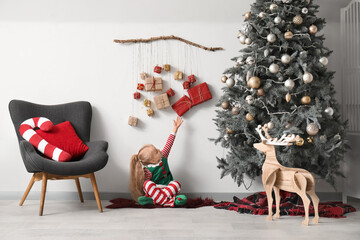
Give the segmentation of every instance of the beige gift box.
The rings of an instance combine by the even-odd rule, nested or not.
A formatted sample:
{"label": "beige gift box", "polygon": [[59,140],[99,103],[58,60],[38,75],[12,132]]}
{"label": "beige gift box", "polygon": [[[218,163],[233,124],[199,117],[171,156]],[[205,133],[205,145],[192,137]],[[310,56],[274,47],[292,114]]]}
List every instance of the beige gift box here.
{"label": "beige gift box", "polygon": [[137,126],[138,120],[138,118],[133,116],[129,116],[128,123],[130,126]]}
{"label": "beige gift box", "polygon": [[163,85],[162,78],[158,78],[153,77],[149,78],[146,78],[145,81],[145,90],[148,91],[162,91],[163,87]]}
{"label": "beige gift box", "polygon": [[164,109],[165,108],[170,107],[170,103],[167,93],[164,93],[160,95],[154,97],[154,101],[155,105],[158,110],[160,109]]}

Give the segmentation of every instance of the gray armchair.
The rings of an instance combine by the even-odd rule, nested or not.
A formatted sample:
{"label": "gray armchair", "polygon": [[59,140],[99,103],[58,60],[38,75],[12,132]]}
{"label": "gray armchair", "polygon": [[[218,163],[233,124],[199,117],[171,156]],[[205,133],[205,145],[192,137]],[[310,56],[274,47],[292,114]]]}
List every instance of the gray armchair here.
{"label": "gray armchair", "polygon": [[[102,212],[102,208],[99,195],[94,172],[104,168],[108,160],[108,156],[106,152],[108,147],[108,143],[104,141],[98,141],[90,142],[90,132],[92,113],[92,108],[90,102],[78,102],[56,105],[41,105],[19,100],[12,100],[9,104],[9,109],[18,139],[21,155],[25,166],[28,172],[33,174],[28,186],[20,202],[20,206],[22,206],[35,181],[42,181],[42,185],[39,215],[42,216],[43,212],[46,190],[47,180],[74,179],[76,184],[81,203],[83,199],[79,177],[90,178],[93,188],[96,201],[100,212]],[[59,162],[47,159],[41,156],[32,145],[32,144],[23,139],[18,130],[22,122],[32,117],[45,117],[51,120],[55,125],[65,121],[70,121],[79,137],[89,148],[83,158],[79,160],[67,162]]]}

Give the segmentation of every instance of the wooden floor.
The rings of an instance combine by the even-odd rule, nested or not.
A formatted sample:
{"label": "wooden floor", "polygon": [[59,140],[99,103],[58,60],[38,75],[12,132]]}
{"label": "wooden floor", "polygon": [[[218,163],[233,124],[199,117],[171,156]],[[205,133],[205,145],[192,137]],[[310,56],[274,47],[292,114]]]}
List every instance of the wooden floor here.
{"label": "wooden floor", "polygon": [[[282,217],[278,220],[271,222],[265,221],[265,216],[255,216],[207,207],[195,209],[104,209],[104,213],[99,213],[95,201],[88,200],[83,203],[76,201],[61,201],[49,200],[45,202],[44,216],[38,216],[39,201],[27,200],[22,207],[18,206],[20,201],[0,200],[0,239],[12,240],[19,239],[23,240],[32,239],[36,240],[79,239],[89,240],[96,239],[119,239],[123,240],[132,239],[183,239],[268,239],[285,239],[289,240],[300,239],[324,239],[329,240],[334,239],[338,240],[359,239],[360,233],[360,212],[348,214],[347,218],[339,219],[320,218],[320,224],[306,227],[301,225],[302,217]],[[359,211],[360,202],[349,202]],[[103,206],[109,205],[109,201],[102,201]]]}

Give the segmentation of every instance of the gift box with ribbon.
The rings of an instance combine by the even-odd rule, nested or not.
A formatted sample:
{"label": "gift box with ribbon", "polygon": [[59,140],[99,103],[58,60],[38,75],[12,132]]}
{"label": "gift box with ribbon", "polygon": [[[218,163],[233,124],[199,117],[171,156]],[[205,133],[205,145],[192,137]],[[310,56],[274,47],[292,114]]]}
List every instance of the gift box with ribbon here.
{"label": "gift box with ribbon", "polygon": [[137,89],[139,90],[143,90],[144,88],[144,84],[140,83],[137,84]]}
{"label": "gift box with ribbon", "polygon": [[154,97],[154,101],[155,105],[158,110],[160,109],[164,109],[165,108],[170,107],[170,103],[167,93],[164,93],[160,95]]}
{"label": "gift box with ribbon", "polygon": [[163,67],[164,71],[165,71],[169,72],[171,69],[171,68],[170,64],[164,64]]}
{"label": "gift box with ribbon", "polygon": [[159,66],[155,66],[154,68],[154,72],[157,73],[159,73],[160,74],[162,70],[163,69]]}
{"label": "gift box with ribbon", "polygon": [[207,83],[205,82],[193,87],[192,88],[188,90],[188,93],[192,102],[192,106],[194,106],[211,99],[212,97],[212,96],[208,87]]}
{"label": "gift box with ribbon", "polygon": [[197,82],[196,81],[195,77],[192,73],[192,75],[188,76],[188,81],[191,83]]}
{"label": "gift box with ribbon", "polygon": [[138,118],[133,116],[129,116],[128,123],[130,126],[137,126],[138,120]]}
{"label": "gift box with ribbon", "polygon": [[168,90],[167,90],[166,94],[167,92],[168,97],[171,97],[175,95],[175,93],[173,89],[171,88]]}
{"label": "gift box with ribbon", "polygon": [[185,89],[189,89],[190,87],[190,82],[189,81],[185,81],[184,83],[183,81],[183,88]]}
{"label": "gift box with ribbon", "polygon": [[185,95],[184,96],[177,101],[177,102],[172,105],[173,110],[180,116],[181,116],[187,112],[192,106],[192,103],[190,99]]}
{"label": "gift box with ribbon", "polygon": [[183,78],[183,73],[180,71],[176,71],[174,74],[174,79],[177,80],[182,80]]}
{"label": "gift box with ribbon", "polygon": [[158,77],[160,78],[150,77],[152,78],[146,78],[145,81],[145,90],[148,91],[162,91],[163,87],[163,83],[162,78]]}
{"label": "gift box with ribbon", "polygon": [[140,93],[139,92],[135,92],[134,95],[134,99],[140,99]]}

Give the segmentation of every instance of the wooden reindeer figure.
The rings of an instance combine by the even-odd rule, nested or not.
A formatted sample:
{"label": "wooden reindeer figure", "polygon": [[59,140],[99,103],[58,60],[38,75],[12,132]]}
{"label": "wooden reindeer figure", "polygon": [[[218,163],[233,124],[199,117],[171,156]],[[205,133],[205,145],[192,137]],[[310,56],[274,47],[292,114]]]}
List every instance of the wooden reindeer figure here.
{"label": "wooden reindeer figure", "polygon": [[[280,189],[298,194],[301,198],[303,202],[305,211],[305,218],[302,224],[307,226],[309,222],[309,209],[310,201],[306,194],[310,196],[313,202],[315,212],[315,216],[312,222],[317,224],[319,220],[318,208],[319,200],[315,192],[315,182],[313,177],[307,170],[296,168],[288,168],[281,165],[276,158],[275,146],[290,146],[295,140],[295,135],[284,135],[279,139],[270,137],[266,123],[263,127],[259,126],[256,130],[260,136],[262,141],[261,143],[255,143],[253,146],[260,151],[264,152],[266,156],[265,162],[262,167],[262,181],[266,192],[268,203],[268,215],[266,219],[272,221],[272,205],[273,201],[272,194],[272,190],[274,188],[276,205],[276,212],[273,218],[280,218],[280,195],[279,193]],[[263,136],[262,131],[263,130],[266,137]]]}

